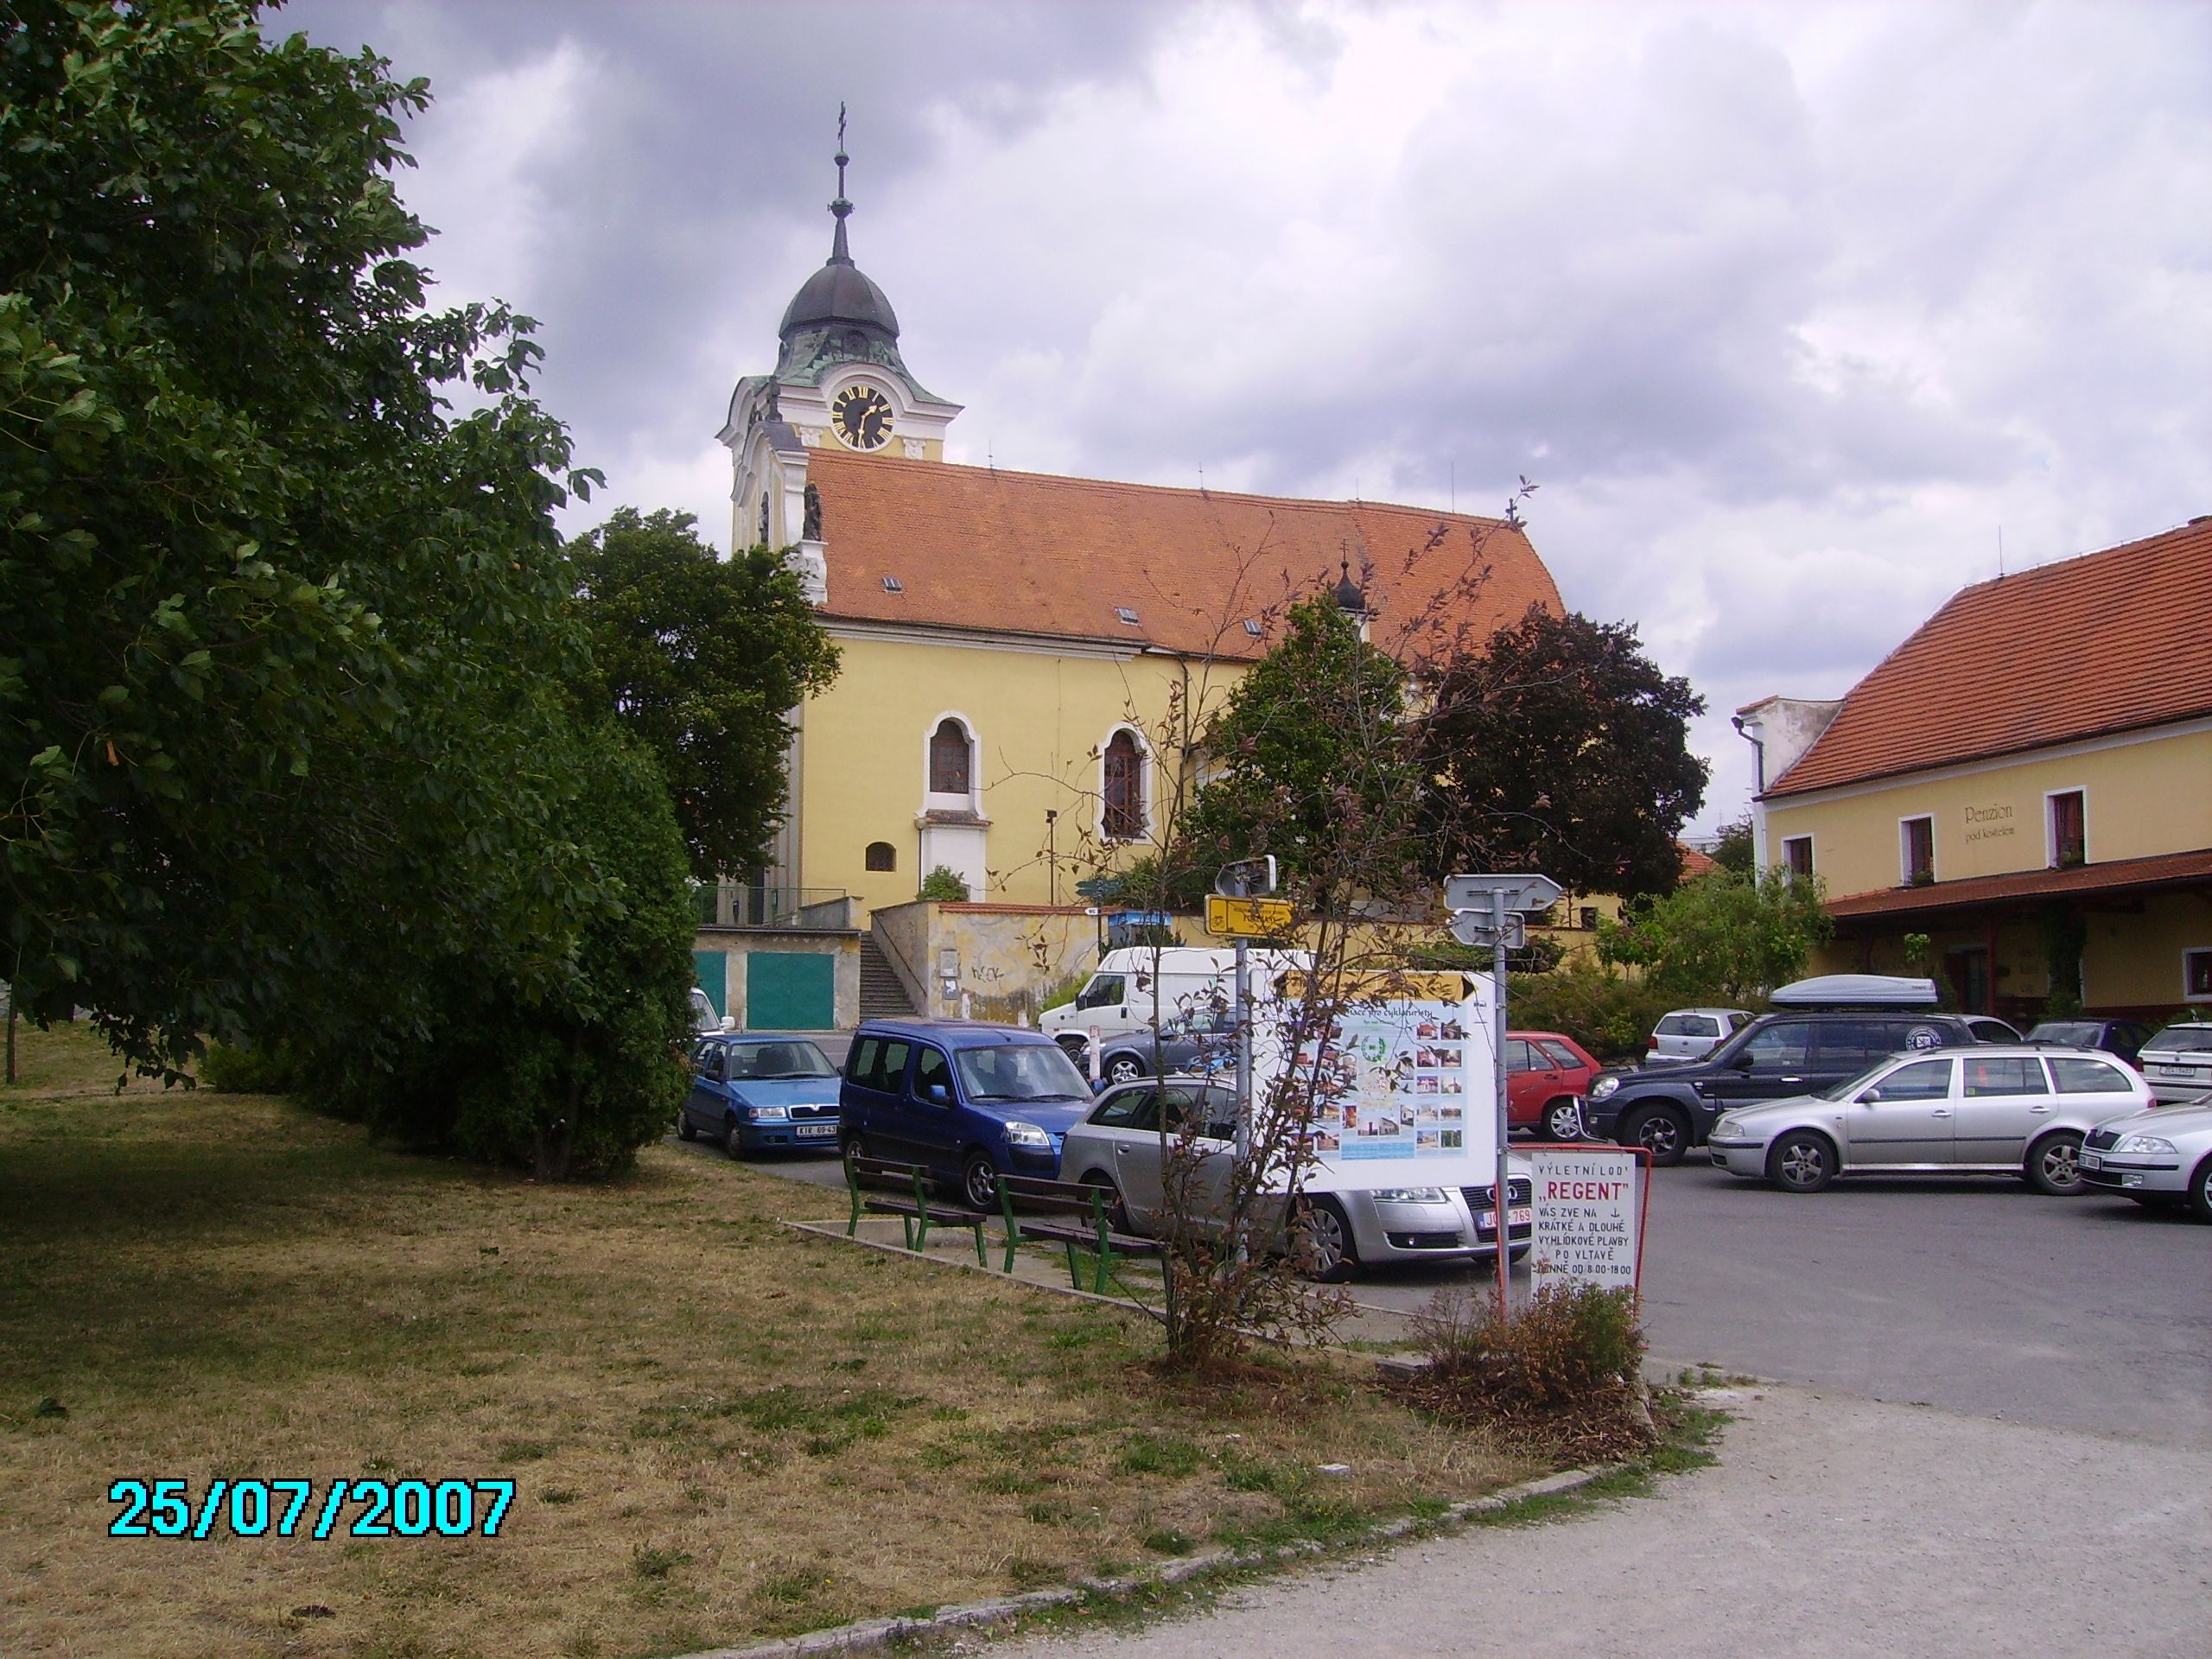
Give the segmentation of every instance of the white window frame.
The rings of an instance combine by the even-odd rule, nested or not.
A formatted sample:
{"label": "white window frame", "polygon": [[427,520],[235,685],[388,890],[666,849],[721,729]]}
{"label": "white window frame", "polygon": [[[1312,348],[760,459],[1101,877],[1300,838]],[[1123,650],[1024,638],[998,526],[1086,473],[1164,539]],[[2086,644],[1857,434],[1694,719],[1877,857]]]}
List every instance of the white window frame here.
{"label": "white window frame", "polygon": [[2190,988],[2192,960],[2198,958],[2205,958],[2208,972],[2212,974],[2212,946],[2184,947],[2182,955],[2181,988],[2184,1001],[2201,999],[2205,994],[2192,991]]}
{"label": "white window frame", "polygon": [[1898,818],[1898,845],[1900,858],[1900,886],[1912,886],[1915,879],[1911,852],[1910,826],[1923,823],[1928,826],[1929,876],[1931,882],[1938,878],[1933,816],[1927,812]]}
{"label": "white window frame", "polygon": [[1805,849],[1805,874],[1808,878],[1816,869],[1814,834],[1807,833],[1781,837],[1782,857],[1780,866],[1785,874],[1794,879],[1796,874],[1790,861],[1789,852],[1794,844],[1802,842]]}
{"label": "white window frame", "polygon": [[[957,709],[947,709],[931,718],[925,725],[920,742],[922,794],[925,810],[967,811],[981,816],[982,776],[980,737],[975,721]],[[969,745],[969,789],[963,793],[932,791],[930,786],[932,780],[931,747],[936,734],[947,719],[955,721],[966,734]]]}
{"label": "white window frame", "polygon": [[[1095,826],[1102,843],[1125,845],[1149,841],[1153,827],[1155,791],[1152,785],[1153,754],[1143,733],[1137,728],[1123,721],[1109,728],[1099,747],[1097,779],[1098,808]],[[1116,736],[1127,733],[1135,750],[1135,781],[1139,793],[1137,828],[1134,835],[1109,834],[1106,826],[1108,807],[1105,772],[1107,750]]]}
{"label": "white window frame", "polygon": [[2077,794],[2082,800],[2082,863],[2088,862],[2089,830],[2088,792],[2086,785],[2076,785],[2046,791],[2043,793],[2046,868],[2059,868],[2059,851],[2054,804],[2056,798]]}

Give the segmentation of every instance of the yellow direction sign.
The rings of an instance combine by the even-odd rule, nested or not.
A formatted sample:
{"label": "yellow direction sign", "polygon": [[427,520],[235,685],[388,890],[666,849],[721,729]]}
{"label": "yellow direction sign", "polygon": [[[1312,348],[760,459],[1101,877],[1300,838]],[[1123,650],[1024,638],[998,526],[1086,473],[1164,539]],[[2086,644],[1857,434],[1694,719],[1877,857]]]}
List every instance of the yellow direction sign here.
{"label": "yellow direction sign", "polygon": [[1214,936],[1274,938],[1288,933],[1294,925],[1294,908],[1291,900],[1268,898],[1242,899],[1213,894],[1207,896],[1206,931]]}

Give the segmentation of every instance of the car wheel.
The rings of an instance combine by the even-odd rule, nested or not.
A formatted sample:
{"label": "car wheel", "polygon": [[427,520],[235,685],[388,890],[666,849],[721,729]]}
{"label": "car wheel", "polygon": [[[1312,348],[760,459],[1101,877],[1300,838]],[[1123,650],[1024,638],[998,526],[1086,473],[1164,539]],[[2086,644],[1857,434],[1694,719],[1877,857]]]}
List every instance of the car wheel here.
{"label": "car wheel", "polygon": [[1690,1126],[1681,1112],[1670,1107],[1656,1107],[1636,1114],[1623,1126],[1625,1141],[1643,1146],[1649,1151],[1655,1166],[1675,1166],[1682,1161],[1690,1142]]}
{"label": "car wheel", "polygon": [[2029,1183],[2043,1193],[2054,1196],[2071,1196],[2082,1192],[2086,1185],[2077,1162],[2083,1139],[2078,1133],[2061,1130],[2051,1133],[2036,1141],[2029,1149],[2024,1172]]}
{"label": "car wheel", "polygon": [[1582,1133],[1579,1101],[1570,1098],[1552,1102],[1545,1110],[1545,1129],[1553,1141],[1565,1142],[1580,1140]]}
{"label": "car wheel", "polygon": [[1357,1261],[1349,1224],[1340,1206],[1332,1198],[1318,1197],[1306,1199],[1306,1213],[1300,1230],[1307,1256],[1304,1275],[1316,1282],[1330,1284],[1344,1283],[1352,1276]]}
{"label": "car wheel", "polygon": [[1810,1130],[1789,1133],[1777,1141],[1768,1155],[1768,1178],[1785,1191],[1809,1193],[1822,1191],[1832,1183],[1837,1173],[1837,1153],[1833,1144],[1824,1136]]}
{"label": "car wheel", "polygon": [[728,1122],[723,1140],[723,1147],[728,1156],[734,1160],[743,1157],[742,1130],[739,1121],[734,1117]]}
{"label": "car wheel", "polygon": [[2199,1222],[2212,1223],[2212,1157],[2209,1157],[2197,1166],[2191,1177],[2187,1198],[2188,1208]]}
{"label": "car wheel", "polygon": [[696,1139],[697,1132],[687,1112],[680,1109],[676,1126],[677,1133],[681,1141],[690,1142]]}
{"label": "car wheel", "polygon": [[1081,1179],[1081,1185],[1103,1190],[1108,1224],[1117,1232],[1130,1231],[1128,1218],[1123,1199],[1111,1177],[1103,1171],[1094,1169],[1085,1173]]}
{"label": "car wheel", "polygon": [[1119,1085],[1135,1081],[1147,1074],[1141,1063],[1135,1056],[1122,1054],[1113,1057],[1103,1067],[1103,1075],[1109,1083]]}
{"label": "car wheel", "polygon": [[838,1145],[841,1158],[849,1162],[855,1158],[870,1155],[863,1135],[856,1131],[847,1131],[841,1134]]}
{"label": "car wheel", "polygon": [[999,1209],[998,1171],[988,1154],[976,1152],[969,1154],[963,1164],[961,1186],[963,1200],[970,1210],[987,1211]]}

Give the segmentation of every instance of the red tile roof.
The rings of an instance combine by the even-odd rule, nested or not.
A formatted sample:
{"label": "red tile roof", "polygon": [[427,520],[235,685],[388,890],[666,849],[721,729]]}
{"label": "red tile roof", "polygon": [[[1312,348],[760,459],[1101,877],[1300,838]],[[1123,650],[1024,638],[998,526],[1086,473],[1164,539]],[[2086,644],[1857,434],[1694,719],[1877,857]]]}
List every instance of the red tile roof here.
{"label": "red tile roof", "polygon": [[[809,454],[808,479],[819,488],[829,577],[825,617],[1035,633],[1249,658],[1264,653],[1287,600],[1340,580],[1343,560],[1366,586],[1374,643],[1396,651],[1401,632],[1435,600],[1451,628],[1467,627],[1478,641],[1521,618],[1531,605],[1561,610],[1558,588],[1523,533],[1500,520],[1392,505],[1290,499],[1026,474],[879,455],[858,456],[827,448]],[[1242,625],[1247,617],[1261,620],[1268,637],[1253,637]]]}
{"label": "red tile roof", "polygon": [[1827,909],[1837,920],[1934,912],[2063,895],[2113,895],[2177,887],[2212,886],[2212,849],[2200,849],[2139,859],[2078,866],[2062,869],[2031,870],[1907,887],[1878,890],[1828,900]]}
{"label": "red tile roof", "polygon": [[1850,691],[1836,717],[1812,747],[1765,791],[1775,798],[2212,714],[2212,519],[2201,519],[2158,536],[1963,588]]}
{"label": "red tile roof", "polygon": [[1686,842],[1676,841],[1681,868],[1681,879],[1686,881],[1708,874],[1719,868],[1716,861],[1707,855]]}

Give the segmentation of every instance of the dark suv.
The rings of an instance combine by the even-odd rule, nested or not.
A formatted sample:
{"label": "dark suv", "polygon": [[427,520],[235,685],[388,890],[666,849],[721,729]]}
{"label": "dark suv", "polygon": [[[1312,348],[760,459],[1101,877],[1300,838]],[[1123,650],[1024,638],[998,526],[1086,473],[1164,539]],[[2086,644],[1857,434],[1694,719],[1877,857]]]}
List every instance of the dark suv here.
{"label": "dark suv", "polygon": [[1645,1146],[1659,1166],[1678,1164],[1690,1147],[1704,1144],[1716,1119],[1731,1108],[1808,1093],[1856,1075],[1897,1052],[1974,1044],[1978,1039],[1962,1017],[1936,1013],[1808,1012],[1775,1013],[1756,1020],[1700,1061],[1649,1071],[1610,1072],[1596,1080],[1581,1106],[1584,1128],[1588,1137]]}

